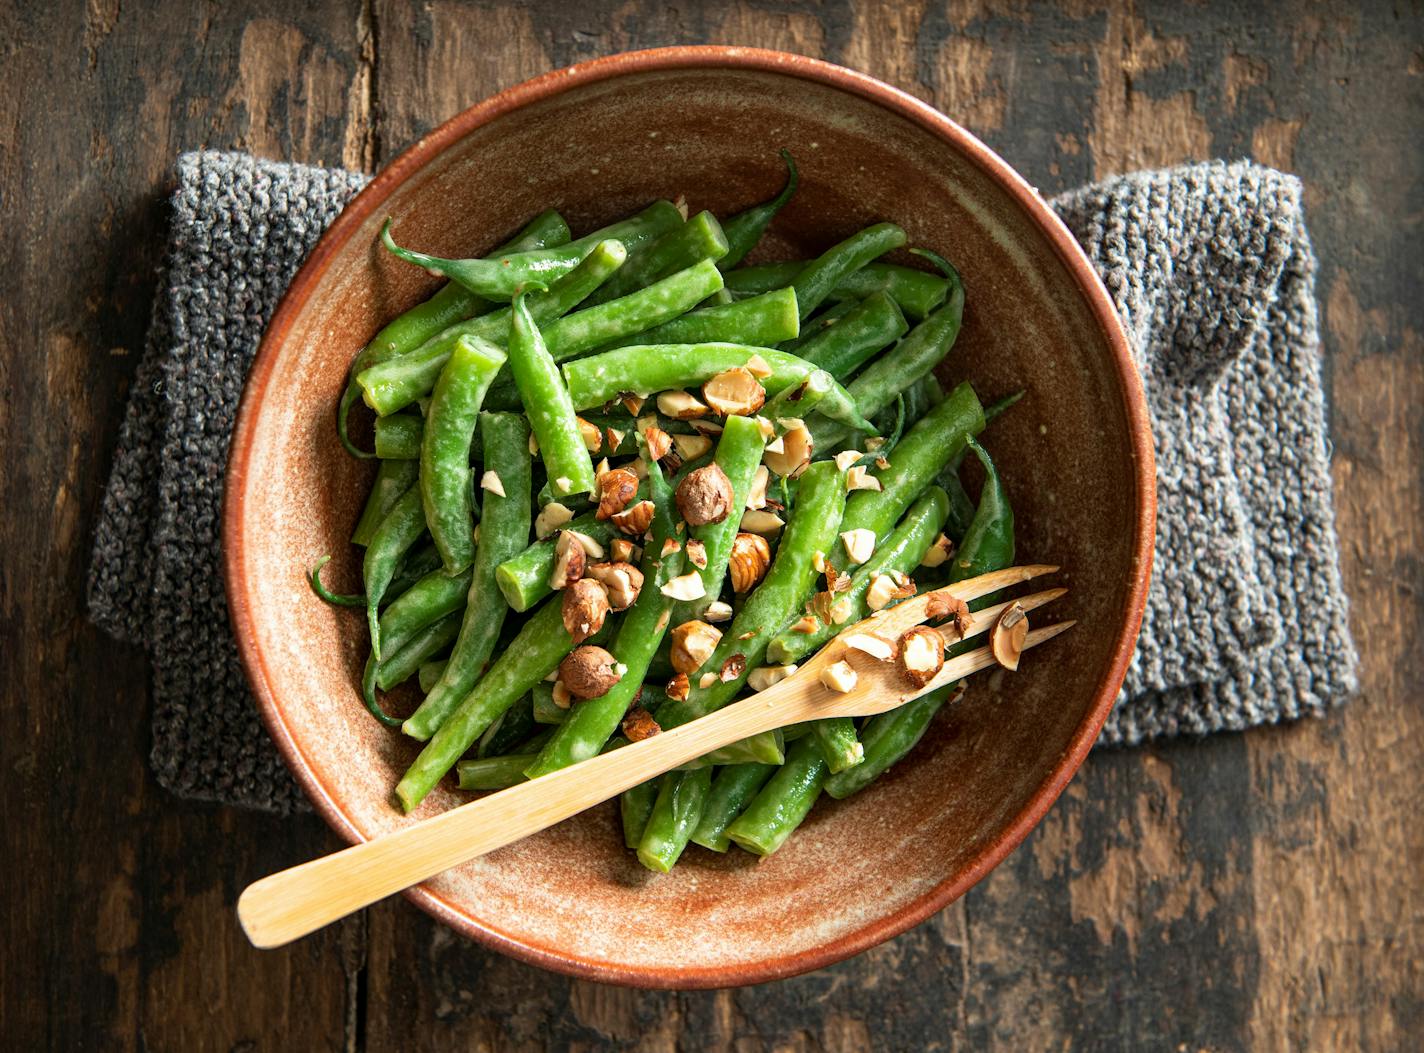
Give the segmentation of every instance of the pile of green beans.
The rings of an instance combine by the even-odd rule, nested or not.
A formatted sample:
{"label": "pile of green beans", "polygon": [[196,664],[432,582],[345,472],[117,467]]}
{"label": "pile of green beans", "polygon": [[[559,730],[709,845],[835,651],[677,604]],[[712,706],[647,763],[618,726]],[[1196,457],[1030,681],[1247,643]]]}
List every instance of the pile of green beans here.
{"label": "pile of green beans", "polygon": [[[710,714],[809,656],[867,613],[879,575],[904,576],[922,590],[1012,563],[1014,519],[1004,483],[979,439],[1022,392],[985,407],[968,382],[943,388],[933,373],[953,348],[964,316],[965,290],[956,270],[935,253],[914,249],[934,271],[881,258],[907,245],[906,231],[887,221],[848,233],[814,259],[744,265],[801,182],[794,160],[783,150],[786,178],[769,198],[727,217],[665,201],[577,238],[557,211],[543,212],[488,256],[452,260],[400,246],[390,220],[380,235],[390,253],[450,282],[385,326],[355,358],[337,410],[337,438],[354,456],[376,460],[370,491],[350,539],[361,551],[358,587],[340,593],[321,580],[325,556],[310,570],[310,586],[326,603],[365,611],[370,643],[359,696],[374,717],[424,745],[393,791],[400,808],[414,810],[442,780],[466,791],[500,790]],[[855,794],[910,752],[954,691],[944,688],[868,721],[818,720],[738,742],[621,795],[624,843],[650,871],[668,872],[689,848],[775,853],[824,794]],[[976,502],[959,477],[966,456],[985,481]],[[374,414],[372,451],[352,439],[366,427],[358,402]],[[845,533],[876,544],[854,565]]]}

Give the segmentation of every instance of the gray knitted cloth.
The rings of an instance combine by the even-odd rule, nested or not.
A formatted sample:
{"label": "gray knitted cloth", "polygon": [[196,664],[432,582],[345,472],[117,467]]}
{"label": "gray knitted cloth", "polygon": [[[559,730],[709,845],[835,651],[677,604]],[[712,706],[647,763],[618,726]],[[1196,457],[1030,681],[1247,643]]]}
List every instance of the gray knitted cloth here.
{"label": "gray knitted cloth", "polygon": [[[1063,196],[1053,203],[1092,257],[1125,320],[1144,378],[1157,440],[1159,517],[1155,575],[1137,654],[1100,742],[1126,745],[1179,734],[1243,728],[1322,712],[1354,693],[1356,661],[1337,564],[1313,284],[1315,263],[1302,218],[1300,185],[1294,178],[1249,164],[1210,164],[1119,178]],[[227,446],[244,378],[266,322],[304,256],[366,177],[345,172],[263,162],[242,154],[194,153],[179,159],[168,255],[97,530],[89,590],[90,615],[104,630],[148,649],[154,667],[153,764],[160,783],[181,796],[284,811],[303,806],[301,794],[260,725],[230,636],[221,584],[220,511]]]}

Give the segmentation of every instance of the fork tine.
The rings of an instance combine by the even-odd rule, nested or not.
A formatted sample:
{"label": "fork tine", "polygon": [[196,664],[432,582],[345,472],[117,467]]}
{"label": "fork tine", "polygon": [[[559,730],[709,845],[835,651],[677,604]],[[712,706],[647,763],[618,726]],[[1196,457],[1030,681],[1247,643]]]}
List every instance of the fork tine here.
{"label": "fork tine", "polygon": [[[990,647],[985,646],[947,661],[939,674],[918,694],[922,694],[997,664]],[[1076,620],[1068,620],[1039,628],[1031,629],[1022,647],[1024,651],[1046,642],[1075,625]]]}
{"label": "fork tine", "polygon": [[938,595],[956,598],[967,602],[1039,576],[1056,572],[1060,568],[1055,565],[1023,565],[985,574],[925,593],[870,616],[862,625],[865,630],[880,635],[893,634],[897,637],[912,626],[925,620],[929,598]]}
{"label": "fork tine", "polygon": [[996,620],[1008,607],[1017,602],[1028,612],[1035,610],[1065,595],[1069,589],[1059,587],[1002,602],[971,613],[972,622],[970,627],[961,638],[953,628],[940,627],[939,631],[944,639],[946,647],[983,634],[991,629]]}

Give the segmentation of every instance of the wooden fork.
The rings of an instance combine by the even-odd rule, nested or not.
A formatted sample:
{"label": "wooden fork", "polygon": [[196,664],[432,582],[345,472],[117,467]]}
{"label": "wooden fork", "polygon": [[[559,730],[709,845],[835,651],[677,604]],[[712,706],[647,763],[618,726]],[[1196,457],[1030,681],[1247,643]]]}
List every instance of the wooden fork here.
{"label": "wooden fork", "polygon": [[[265,949],[282,945],[459,864],[540,831],[665,772],[746,737],[812,719],[837,716],[862,717],[889,711],[916,697],[996,663],[988,646],[948,660],[932,681],[914,688],[897,660],[880,661],[843,643],[850,633],[869,633],[891,642],[924,620],[931,596],[942,595],[970,601],[1058,568],[1031,564],[984,575],[915,597],[847,628],[786,679],[761,692],[687,724],[493,794],[378,838],[262,878],[245,889],[237,904],[239,920],[252,943]],[[848,661],[858,676],[851,691],[841,694],[822,685],[821,670],[838,661]],[[964,639],[985,634],[1008,604],[1003,602],[974,613]],[[1074,624],[1068,621],[1029,631],[1023,650],[1041,644]],[[1064,595],[1066,589],[1052,589],[1017,600],[1028,611]],[[941,629],[947,645],[961,640],[955,629]]]}

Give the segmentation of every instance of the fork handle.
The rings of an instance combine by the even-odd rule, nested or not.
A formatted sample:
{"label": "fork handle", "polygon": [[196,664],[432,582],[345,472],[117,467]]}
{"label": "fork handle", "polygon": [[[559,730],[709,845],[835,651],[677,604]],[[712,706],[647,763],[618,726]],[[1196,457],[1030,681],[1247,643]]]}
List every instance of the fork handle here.
{"label": "fork handle", "polygon": [[802,718],[796,706],[776,706],[777,687],[669,731],[498,792],[386,835],[264,877],[247,887],[238,900],[237,914],[248,938],[259,948],[278,947],[443,871],[549,827],[645,781],[721,747]]}

